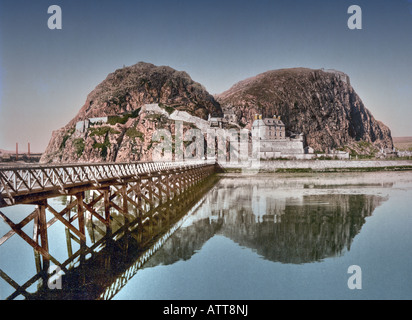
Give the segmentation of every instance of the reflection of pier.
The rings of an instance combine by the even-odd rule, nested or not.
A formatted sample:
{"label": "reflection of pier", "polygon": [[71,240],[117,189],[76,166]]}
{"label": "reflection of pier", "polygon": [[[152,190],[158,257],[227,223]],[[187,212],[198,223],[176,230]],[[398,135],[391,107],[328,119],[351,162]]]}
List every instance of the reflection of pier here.
{"label": "reflection of pier", "polygon": [[[14,235],[18,235],[35,250],[36,264],[39,272],[25,284],[21,286],[15,282],[4,272],[0,269],[0,277],[17,290],[9,298],[13,299],[20,294],[30,299],[27,289],[39,280],[47,281],[47,271],[51,263],[59,267],[69,278],[74,274],[68,271],[74,265],[85,266],[90,256],[95,257],[101,250],[103,245],[106,248],[122,246],[128,247],[130,243],[124,240],[118,241],[126,234],[130,235],[136,243],[138,252],[154,239],[154,231],[169,229],[176,216],[193,198],[185,194],[215,171],[215,163],[176,162],[172,163],[145,163],[48,166],[43,166],[0,169],[1,191],[0,208],[20,204],[35,204],[38,208],[18,223],[13,222],[13,218],[0,211],[1,218],[12,229],[0,238],[0,246]],[[62,264],[49,252],[48,230],[55,222],[61,222],[66,229],[68,250],[70,258]],[[63,210],[57,210],[48,203],[48,199],[64,194],[69,198]],[[92,245],[86,246],[87,239],[86,227],[92,228]],[[23,228],[33,221],[33,235],[29,236]],[[81,246],[78,251],[73,252],[72,239]],[[78,278],[86,276],[75,272],[76,283],[83,283]],[[114,246],[106,245],[107,236],[114,240]],[[54,217],[47,222],[46,212]],[[96,231],[99,236],[94,238]],[[97,263],[94,258],[91,263]],[[108,263],[107,258],[104,263]]]}

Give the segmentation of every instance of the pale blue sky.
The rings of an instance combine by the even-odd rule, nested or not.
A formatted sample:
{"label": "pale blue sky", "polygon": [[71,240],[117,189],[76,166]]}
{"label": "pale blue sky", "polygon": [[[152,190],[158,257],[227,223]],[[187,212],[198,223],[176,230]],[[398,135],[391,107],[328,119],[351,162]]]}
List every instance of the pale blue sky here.
{"label": "pale blue sky", "polygon": [[[229,89],[236,82],[268,70],[292,67],[331,68],[346,72],[351,78],[351,83],[367,107],[377,119],[382,121],[390,127],[394,136],[412,136],[412,0],[327,1],[225,0],[171,0],[165,1],[59,0],[0,0],[0,148],[13,150],[17,141],[24,152],[29,141],[33,151],[44,151],[53,130],[59,129],[74,117],[85,101],[87,94],[116,69],[142,61],[186,71],[196,81],[200,82],[213,94]],[[47,8],[54,4],[61,5],[63,17],[63,30],[47,29]],[[363,12],[363,30],[348,30],[348,6],[358,4]]]}

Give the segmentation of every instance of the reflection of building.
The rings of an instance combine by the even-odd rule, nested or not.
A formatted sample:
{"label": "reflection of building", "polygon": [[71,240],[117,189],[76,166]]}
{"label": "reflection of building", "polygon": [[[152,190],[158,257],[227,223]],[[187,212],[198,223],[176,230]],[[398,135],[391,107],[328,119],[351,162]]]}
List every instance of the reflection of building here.
{"label": "reflection of building", "polygon": [[287,198],[277,197],[270,196],[270,192],[264,191],[255,184],[252,188],[251,207],[251,211],[256,219],[256,222],[263,221],[271,221],[276,223],[281,221],[281,215],[284,215]]}
{"label": "reflection of building", "polygon": [[[347,185],[353,185],[353,180],[330,178],[324,180],[301,178],[303,179],[278,180],[270,178],[251,179],[250,178],[223,178],[206,196],[203,203],[176,233],[172,240],[151,259],[150,265],[167,264],[183,259],[188,259],[216,234],[229,238],[244,248],[249,248],[258,253],[262,258],[276,262],[299,264],[319,261],[325,258],[339,256],[349,249],[355,236],[359,233],[366,220],[386,198],[375,195],[375,184],[370,185],[371,189],[364,194],[337,192],[341,188],[346,191]],[[335,182],[337,186],[325,190],[324,186]]]}

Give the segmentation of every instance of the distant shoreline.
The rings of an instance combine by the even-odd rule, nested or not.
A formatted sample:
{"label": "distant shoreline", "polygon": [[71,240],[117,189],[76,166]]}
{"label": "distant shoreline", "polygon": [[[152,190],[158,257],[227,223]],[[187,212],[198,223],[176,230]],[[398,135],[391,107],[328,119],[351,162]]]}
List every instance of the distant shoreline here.
{"label": "distant shoreline", "polygon": [[[249,162],[244,164],[226,163],[218,163],[223,173],[246,173],[250,172],[259,173],[310,173],[363,172],[374,172],[385,171],[389,172],[402,171],[412,171],[412,160],[267,160],[253,163]],[[72,164],[66,163],[57,163],[41,164],[37,162],[11,161],[12,162],[0,162],[0,168],[4,168],[40,166],[57,166],[61,165],[66,166]],[[74,166],[79,163],[72,163]]]}
{"label": "distant shoreline", "polygon": [[389,171],[412,171],[412,160],[279,160],[277,161],[262,161],[254,168],[243,165],[231,164],[222,164],[220,165],[223,171],[228,173],[239,172],[258,171],[260,173],[269,173],[273,172],[280,173],[313,173],[320,172],[324,173],[329,172],[366,172]]}

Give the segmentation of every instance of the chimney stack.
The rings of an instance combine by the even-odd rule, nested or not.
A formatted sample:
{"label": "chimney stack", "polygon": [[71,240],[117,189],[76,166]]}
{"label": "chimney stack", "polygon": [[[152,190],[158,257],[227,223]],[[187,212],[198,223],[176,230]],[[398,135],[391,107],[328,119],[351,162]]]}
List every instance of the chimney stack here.
{"label": "chimney stack", "polygon": [[28,142],[28,156],[30,159],[30,142]]}
{"label": "chimney stack", "polygon": [[18,144],[16,141],[16,162],[18,159]]}

